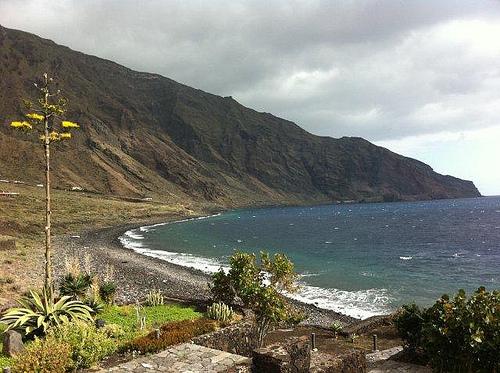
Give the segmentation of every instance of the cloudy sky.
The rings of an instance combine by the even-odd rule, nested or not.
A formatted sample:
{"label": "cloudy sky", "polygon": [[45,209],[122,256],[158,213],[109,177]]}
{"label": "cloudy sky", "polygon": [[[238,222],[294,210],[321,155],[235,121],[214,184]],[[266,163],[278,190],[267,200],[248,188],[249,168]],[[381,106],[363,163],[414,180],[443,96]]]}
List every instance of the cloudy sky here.
{"label": "cloudy sky", "polygon": [[313,133],[335,137],[360,136],[399,153],[417,158],[429,164],[438,172],[473,180],[484,195],[500,194],[500,0],[429,1],[425,0],[345,1],[188,1],[76,0],[70,1],[0,0],[0,22],[3,26],[29,31],[84,52],[110,59],[134,69],[162,74],[185,84],[224,96],[232,96],[244,105],[292,120]]}

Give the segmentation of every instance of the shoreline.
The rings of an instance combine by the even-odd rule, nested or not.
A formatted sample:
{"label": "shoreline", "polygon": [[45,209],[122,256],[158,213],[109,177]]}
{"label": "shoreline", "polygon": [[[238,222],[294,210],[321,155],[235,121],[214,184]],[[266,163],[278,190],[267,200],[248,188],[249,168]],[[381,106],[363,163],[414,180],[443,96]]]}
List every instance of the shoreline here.
{"label": "shoreline", "polygon": [[[63,235],[54,237],[55,250],[54,256],[56,279],[64,270],[65,257],[76,256],[82,261],[86,254],[90,255],[93,270],[99,273],[104,273],[107,265],[113,265],[115,272],[115,282],[119,285],[116,299],[118,303],[133,303],[144,298],[150,289],[160,289],[168,300],[189,304],[203,308],[210,302],[210,293],[208,287],[210,276],[200,270],[171,263],[164,260],[144,255],[123,246],[119,239],[126,231],[150,225],[175,222],[181,219],[199,218],[199,216],[192,217],[178,215],[132,223],[120,224],[104,228],[83,231],[79,234]],[[292,306],[309,315],[303,323],[325,327],[331,326],[333,322],[339,321],[345,324],[352,324],[362,320],[347,315],[288,298]]]}

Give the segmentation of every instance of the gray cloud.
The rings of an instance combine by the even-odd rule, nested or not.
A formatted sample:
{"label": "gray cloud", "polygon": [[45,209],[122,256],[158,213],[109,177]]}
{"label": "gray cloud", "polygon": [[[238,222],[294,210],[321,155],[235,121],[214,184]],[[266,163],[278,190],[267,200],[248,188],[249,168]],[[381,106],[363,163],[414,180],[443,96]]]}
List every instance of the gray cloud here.
{"label": "gray cloud", "polygon": [[375,140],[390,140],[415,135],[476,129],[500,124],[500,73],[500,3],[495,1],[312,1],[250,1],[246,2],[144,1],[121,0],[107,1],[18,1],[0,0],[0,24],[29,31],[87,53],[114,60],[134,69],[159,73],[189,85],[225,96],[231,95],[245,105],[292,120],[314,133],[334,136],[353,135]]}

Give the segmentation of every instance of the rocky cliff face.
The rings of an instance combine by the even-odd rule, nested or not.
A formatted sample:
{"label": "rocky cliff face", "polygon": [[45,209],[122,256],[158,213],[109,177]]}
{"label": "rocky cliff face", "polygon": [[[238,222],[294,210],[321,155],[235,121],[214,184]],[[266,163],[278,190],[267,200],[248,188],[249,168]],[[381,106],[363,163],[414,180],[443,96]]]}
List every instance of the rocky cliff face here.
{"label": "rocky cliff face", "polygon": [[174,200],[208,201],[227,206],[275,203],[313,203],[337,200],[388,200],[472,197],[480,195],[472,182],[438,174],[424,163],[396,154],[360,138],[331,138],[312,135],[290,121],[244,107],[230,97],[220,97],[181,84],[159,75],[133,71],[110,61],[83,54],[28,33],[0,27],[0,177],[38,182],[42,180],[42,147],[33,148],[37,138],[28,139],[10,129],[8,123],[22,112],[20,98],[33,96],[32,84],[45,72],[51,74],[70,103],[68,117],[80,123],[82,127],[72,142],[57,145],[55,160],[55,180],[60,187],[79,186],[92,191],[133,196],[152,196]]}

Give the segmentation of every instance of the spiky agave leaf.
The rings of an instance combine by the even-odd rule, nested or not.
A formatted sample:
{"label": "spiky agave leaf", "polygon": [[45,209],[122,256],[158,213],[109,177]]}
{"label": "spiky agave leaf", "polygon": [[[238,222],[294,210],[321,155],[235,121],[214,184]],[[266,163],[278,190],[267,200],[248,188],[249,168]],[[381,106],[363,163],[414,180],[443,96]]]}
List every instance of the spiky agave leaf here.
{"label": "spiky agave leaf", "polygon": [[41,297],[37,292],[30,291],[30,297],[22,299],[18,302],[22,307],[9,309],[4,315],[0,321],[7,324],[7,330],[15,329],[23,331],[28,334],[38,331],[45,333],[50,328],[74,320],[91,321],[93,320],[91,315],[92,309],[78,300],[71,300],[71,296],[64,296],[55,303],[52,303],[44,290]]}

